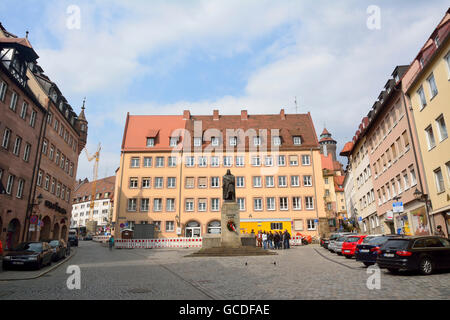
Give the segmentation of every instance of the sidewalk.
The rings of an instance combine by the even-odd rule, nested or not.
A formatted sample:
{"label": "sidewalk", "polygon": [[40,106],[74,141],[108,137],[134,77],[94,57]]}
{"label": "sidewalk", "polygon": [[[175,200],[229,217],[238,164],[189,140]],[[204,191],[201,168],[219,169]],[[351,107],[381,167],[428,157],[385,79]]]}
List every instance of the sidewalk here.
{"label": "sidewalk", "polygon": [[[0,263],[0,282],[3,281],[29,280],[38,278],[53,270],[57,268],[61,265],[68,261],[74,256],[76,255],[77,249],[71,248],[71,255],[62,260],[56,262],[52,262],[52,264],[43,268],[39,270],[3,270]],[[0,261],[1,264],[1,258]]]}

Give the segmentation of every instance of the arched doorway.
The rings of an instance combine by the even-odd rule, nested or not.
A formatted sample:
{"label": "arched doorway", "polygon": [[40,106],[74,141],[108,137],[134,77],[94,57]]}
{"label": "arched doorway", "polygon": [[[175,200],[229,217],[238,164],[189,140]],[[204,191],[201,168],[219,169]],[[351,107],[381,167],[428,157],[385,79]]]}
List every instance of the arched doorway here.
{"label": "arched doorway", "polygon": [[42,219],[43,226],[42,226],[40,231],[40,235],[39,239],[42,241],[43,240],[48,240],[50,239],[51,225],[51,221],[49,217],[47,216]]}
{"label": "arched doorway", "polygon": [[54,226],[53,231],[53,237],[51,238],[55,239],[59,239],[60,234],[59,236],[60,227],[58,223],[57,222]]}
{"label": "arched doorway", "polygon": [[195,221],[190,221],[192,222],[187,223],[185,228],[186,232],[185,230],[186,237],[200,237],[201,235],[201,228],[199,223]]}
{"label": "arched doorway", "polygon": [[6,249],[10,249],[14,248],[19,244],[20,240],[20,223],[18,219],[12,219],[8,225],[6,239]]}
{"label": "arched doorway", "polygon": [[66,240],[67,234],[67,226],[65,225],[63,225],[61,229],[61,239]]}
{"label": "arched doorway", "polygon": [[221,234],[221,222],[217,220],[213,221],[211,221],[207,226],[207,233],[210,234]]}

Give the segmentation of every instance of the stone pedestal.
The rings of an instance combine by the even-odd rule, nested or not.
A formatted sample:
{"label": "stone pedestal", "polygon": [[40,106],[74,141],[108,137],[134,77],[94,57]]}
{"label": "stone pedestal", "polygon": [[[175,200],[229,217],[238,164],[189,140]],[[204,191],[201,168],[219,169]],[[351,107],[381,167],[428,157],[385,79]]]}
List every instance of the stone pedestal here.
{"label": "stone pedestal", "polygon": [[[221,247],[237,248],[242,246],[240,236],[240,215],[238,205],[236,202],[224,202],[222,207],[221,218]],[[236,231],[229,231],[227,225],[229,221],[233,221],[236,227]]]}

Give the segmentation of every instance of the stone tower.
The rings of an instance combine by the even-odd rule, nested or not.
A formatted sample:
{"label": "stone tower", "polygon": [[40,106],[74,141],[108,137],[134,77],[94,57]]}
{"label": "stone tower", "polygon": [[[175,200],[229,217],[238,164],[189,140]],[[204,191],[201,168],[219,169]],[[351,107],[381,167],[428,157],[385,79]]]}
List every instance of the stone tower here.
{"label": "stone tower", "polygon": [[321,147],[321,151],[320,152],[326,156],[329,154],[333,155],[332,156],[333,161],[337,161],[336,155],[336,151],[337,143],[333,138],[332,140],[332,135],[328,132],[326,128],[324,128],[324,129],[321,135],[320,134],[320,139],[319,143]]}
{"label": "stone tower", "polygon": [[82,109],[78,117],[77,122],[77,129],[80,135],[80,138],[78,144],[78,154],[80,154],[82,150],[83,150],[85,146],[87,141],[88,123],[86,119],[84,111],[85,109],[85,101],[83,101],[83,105],[81,109]]}

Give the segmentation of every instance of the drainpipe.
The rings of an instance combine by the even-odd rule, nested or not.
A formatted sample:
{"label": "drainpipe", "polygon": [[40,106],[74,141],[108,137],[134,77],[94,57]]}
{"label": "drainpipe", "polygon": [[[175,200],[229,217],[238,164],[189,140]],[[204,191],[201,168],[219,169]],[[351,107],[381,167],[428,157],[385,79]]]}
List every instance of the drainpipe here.
{"label": "drainpipe", "polygon": [[[181,229],[181,217],[182,203],[181,199],[182,191],[183,175],[182,177],[183,167],[183,149],[181,149],[180,158],[180,172],[179,191],[179,197],[178,216],[177,223],[179,228]],[[183,236],[182,235],[181,233],[180,235],[176,235],[179,237]]]}
{"label": "drainpipe", "polygon": [[314,166],[313,150],[314,149],[310,148],[311,159],[313,172],[314,186],[314,194],[315,192],[314,199],[314,203],[316,210],[316,217],[318,221],[317,228],[318,237],[320,238],[320,222],[318,210],[317,199],[317,186],[316,181],[317,183],[316,176]]}

